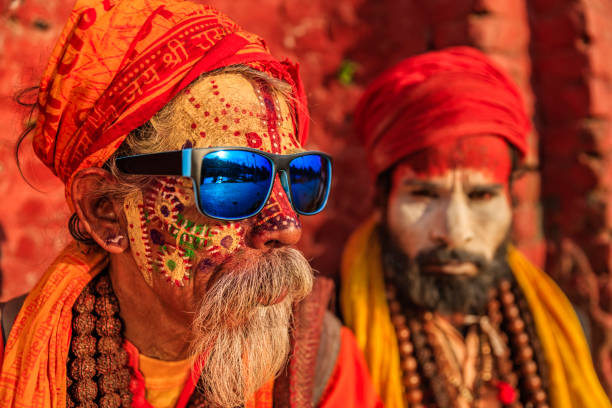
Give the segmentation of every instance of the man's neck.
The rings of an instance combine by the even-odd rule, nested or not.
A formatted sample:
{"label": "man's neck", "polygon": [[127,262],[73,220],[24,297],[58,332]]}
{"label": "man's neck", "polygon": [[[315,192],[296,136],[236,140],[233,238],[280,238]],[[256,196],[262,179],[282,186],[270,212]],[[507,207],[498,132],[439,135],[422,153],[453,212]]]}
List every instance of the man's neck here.
{"label": "man's neck", "polygon": [[183,360],[189,356],[189,343],[191,332],[190,327],[191,323],[188,317],[189,313],[179,313],[168,307],[144,280],[131,256],[129,252],[118,255],[111,255],[109,271],[114,291],[120,305],[120,315],[124,324],[124,337],[137,347],[138,351],[147,356],[166,361]]}

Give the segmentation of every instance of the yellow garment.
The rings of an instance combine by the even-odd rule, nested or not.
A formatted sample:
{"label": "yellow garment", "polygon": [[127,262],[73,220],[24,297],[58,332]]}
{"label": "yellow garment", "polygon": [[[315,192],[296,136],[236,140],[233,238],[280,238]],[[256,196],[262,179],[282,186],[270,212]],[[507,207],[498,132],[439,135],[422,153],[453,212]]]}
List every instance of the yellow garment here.
{"label": "yellow garment", "polygon": [[191,360],[189,359],[178,361],[165,361],[152,358],[139,354],[139,369],[143,375],[145,384],[145,396],[147,401],[155,408],[174,408],[179,397],[183,390],[191,371]]}
{"label": "yellow garment", "polygon": [[[534,318],[536,327],[550,370],[550,396],[552,408],[608,408],[612,407],[595,373],[588,346],[573,308],[563,293],[547,275],[527,261],[520,252],[511,247],[508,254],[508,262],[518,283],[525,294]],[[399,352],[394,328],[391,322],[385,294],[379,241],[375,229],[377,219],[371,218],[358,229],[349,240],[343,256],[341,276],[342,282],[341,305],[346,324],[353,329],[358,345],[363,351],[369,366],[373,382],[387,408],[404,408]]]}

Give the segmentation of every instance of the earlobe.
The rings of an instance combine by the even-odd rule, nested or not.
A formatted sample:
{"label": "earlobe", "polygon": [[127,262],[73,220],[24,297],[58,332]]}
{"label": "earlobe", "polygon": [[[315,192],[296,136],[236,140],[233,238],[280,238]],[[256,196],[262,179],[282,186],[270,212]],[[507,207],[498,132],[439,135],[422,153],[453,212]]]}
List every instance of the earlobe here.
{"label": "earlobe", "polygon": [[82,227],[98,245],[108,252],[118,254],[124,252],[128,247],[128,241],[121,222],[121,203],[115,198],[103,192],[108,185],[116,183],[112,175],[105,170],[98,168],[88,168],[80,171],[75,175],[72,184],[71,192],[75,210]]}

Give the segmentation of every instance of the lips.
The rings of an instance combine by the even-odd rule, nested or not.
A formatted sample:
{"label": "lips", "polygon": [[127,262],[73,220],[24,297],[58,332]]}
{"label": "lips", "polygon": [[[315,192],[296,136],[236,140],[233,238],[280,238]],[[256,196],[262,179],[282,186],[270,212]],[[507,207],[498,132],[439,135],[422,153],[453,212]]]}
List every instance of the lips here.
{"label": "lips", "polygon": [[478,273],[478,269],[476,265],[471,262],[457,261],[449,261],[451,262],[433,264],[433,263],[422,265],[422,269],[429,273],[441,274],[450,275],[458,275],[473,276]]}

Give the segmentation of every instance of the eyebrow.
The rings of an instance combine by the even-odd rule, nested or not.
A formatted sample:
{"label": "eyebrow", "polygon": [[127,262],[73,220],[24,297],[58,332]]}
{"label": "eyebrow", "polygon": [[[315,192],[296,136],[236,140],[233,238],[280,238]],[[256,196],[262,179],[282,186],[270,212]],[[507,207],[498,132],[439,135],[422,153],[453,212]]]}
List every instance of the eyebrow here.
{"label": "eyebrow", "polygon": [[[436,183],[428,181],[415,179],[410,179],[404,181],[401,185],[408,186],[417,187],[429,189],[433,189],[440,188],[440,185]],[[492,183],[486,184],[470,185],[468,182],[466,186],[472,189],[493,190],[500,190],[504,188],[504,184],[500,183]]]}
{"label": "eyebrow", "polygon": [[405,180],[402,184],[405,186],[411,186],[425,188],[432,189],[437,188],[440,186],[438,184],[431,182],[422,180],[408,179],[410,180]]}
{"label": "eyebrow", "polygon": [[470,186],[468,183],[468,187],[473,188],[471,189],[491,190],[500,190],[504,188],[504,185],[501,183],[492,183],[490,184],[484,184],[474,185]]}

